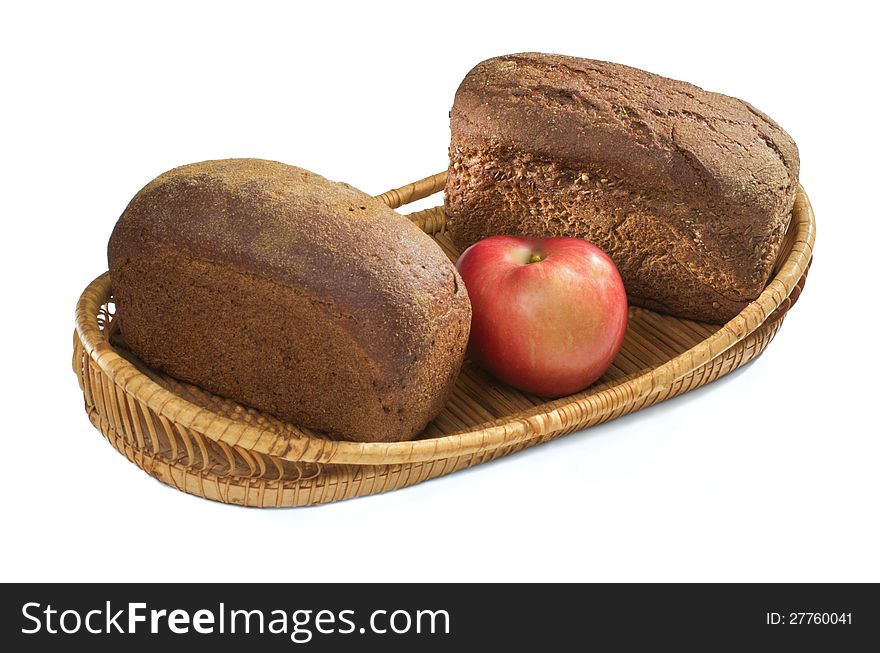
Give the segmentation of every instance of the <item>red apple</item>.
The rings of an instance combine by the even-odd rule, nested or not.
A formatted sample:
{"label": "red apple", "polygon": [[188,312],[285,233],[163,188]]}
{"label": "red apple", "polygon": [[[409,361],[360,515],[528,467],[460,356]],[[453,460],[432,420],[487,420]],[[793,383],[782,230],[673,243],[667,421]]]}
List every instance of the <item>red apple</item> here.
{"label": "red apple", "polygon": [[580,391],[594,382],[607,370],[622,345],[627,322],[627,299],[622,280],[610,257],[588,241],[575,238],[541,238],[494,236],[475,243],[461,255],[456,265],[467,289],[472,308],[472,321],[469,345],[472,359],[502,381],[522,390],[542,396],[557,397]]}

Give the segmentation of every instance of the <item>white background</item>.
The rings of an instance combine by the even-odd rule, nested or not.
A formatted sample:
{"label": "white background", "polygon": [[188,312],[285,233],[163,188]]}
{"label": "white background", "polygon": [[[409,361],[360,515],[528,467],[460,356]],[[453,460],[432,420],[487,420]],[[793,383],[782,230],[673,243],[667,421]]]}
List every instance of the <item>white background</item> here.
{"label": "white background", "polygon": [[[876,328],[877,204],[876,23],[862,12],[867,3],[735,3],[560,3],[544,0],[528,3],[270,3],[264,2],[6,3],[0,17],[3,328],[0,580],[412,580],[880,581]],[[556,52],[625,63],[747,99],[777,119],[801,147],[802,179],[817,212],[818,242],[806,291],[763,358],[725,379],[674,401],[481,467],[393,493],[315,508],[271,511],[228,507],[179,493],[151,479],[116,453],[88,423],[70,363],[74,304],[83,287],[106,268],[105,244],[116,219],[132,195],[156,174],[179,164],[212,158],[253,156],[289,162],[376,193],[446,168],[449,109],[456,86],[471,66],[490,56],[528,50]]]}

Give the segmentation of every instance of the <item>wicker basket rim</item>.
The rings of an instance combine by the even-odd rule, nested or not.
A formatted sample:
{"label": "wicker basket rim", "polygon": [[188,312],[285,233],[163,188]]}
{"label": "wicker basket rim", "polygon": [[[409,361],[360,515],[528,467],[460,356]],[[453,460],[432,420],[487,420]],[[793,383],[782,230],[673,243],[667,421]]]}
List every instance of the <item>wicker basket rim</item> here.
{"label": "wicker basket rim", "polygon": [[[105,339],[97,319],[98,311],[110,296],[109,274],[105,272],[86,287],[78,301],[76,311],[76,330],[88,355],[113,381],[118,388],[173,422],[197,432],[212,440],[292,461],[341,464],[400,464],[427,461],[488,451],[542,436],[559,428],[565,411],[576,407],[584,410],[612,412],[620,407],[662,392],[688,372],[714,359],[755,331],[784,302],[807,269],[815,240],[815,219],[808,197],[799,185],[789,228],[794,230],[791,249],[762,293],[713,335],[654,369],[594,393],[581,393],[549,403],[544,412],[522,411],[494,425],[423,440],[388,443],[366,443],[309,437],[295,438],[223,417],[189,402],[160,386],[112,348]],[[377,196],[394,209],[443,189],[444,172]]]}

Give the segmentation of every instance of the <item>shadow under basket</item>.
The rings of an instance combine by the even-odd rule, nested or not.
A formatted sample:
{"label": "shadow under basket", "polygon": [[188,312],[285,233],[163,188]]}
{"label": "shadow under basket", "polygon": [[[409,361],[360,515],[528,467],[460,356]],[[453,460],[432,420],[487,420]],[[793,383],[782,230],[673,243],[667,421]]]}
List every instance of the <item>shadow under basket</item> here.
{"label": "shadow under basket", "polygon": [[[404,487],[470,467],[642,409],[716,380],[760,355],[780,328],[785,315],[801,291],[811,259],[815,233],[815,219],[806,194],[799,188],[787,235],[771,279],[762,294],[726,325],[714,325],[676,318],[632,306],[624,345],[612,366],[597,384],[578,394],[551,401],[517,391],[496,381],[466,361],[448,404],[416,440],[396,443],[363,443],[333,440],[323,435],[274,418],[148,368],[127,351],[113,321],[113,302],[107,273],[87,286],[77,303],[73,361],[90,421],[118,451],[153,477],[184,492],[227,503],[261,507],[306,506],[373,494]],[[442,190],[446,174],[441,173],[378,196],[394,209]],[[453,261],[458,254],[445,231],[445,214],[441,206],[407,216],[436,240]]]}

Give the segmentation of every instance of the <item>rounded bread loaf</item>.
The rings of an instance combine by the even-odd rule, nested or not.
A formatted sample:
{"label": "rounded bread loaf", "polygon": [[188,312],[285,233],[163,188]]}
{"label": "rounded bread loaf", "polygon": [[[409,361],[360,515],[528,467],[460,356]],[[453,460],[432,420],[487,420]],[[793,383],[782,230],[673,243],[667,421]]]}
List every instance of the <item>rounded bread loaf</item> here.
{"label": "rounded bread loaf", "polygon": [[398,441],[416,436],[445,404],[461,365],[470,326],[470,306],[464,286],[454,267],[436,243],[404,217],[363,192],[296,167],[264,160],[230,159],[185,165],[160,175],[134,197],[116,224],[108,248],[111,283],[124,342],[142,361],[169,374],[301,426],[360,441]]}

